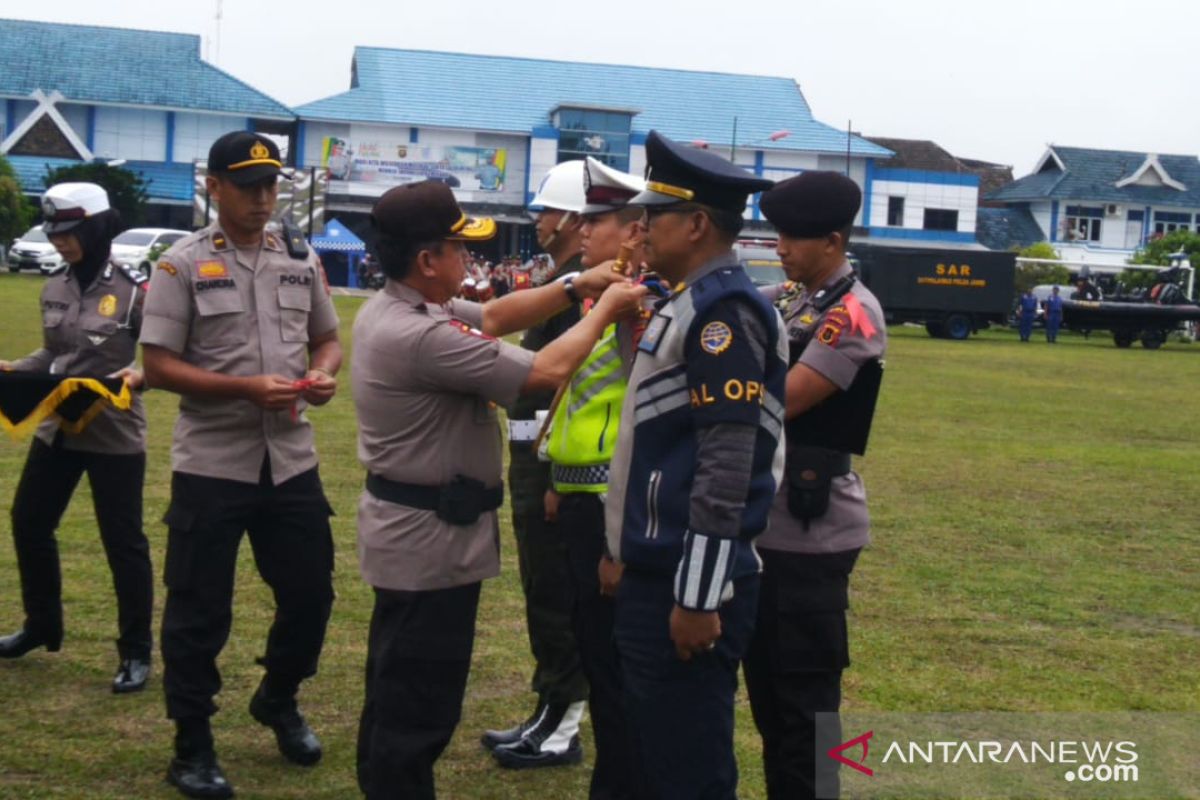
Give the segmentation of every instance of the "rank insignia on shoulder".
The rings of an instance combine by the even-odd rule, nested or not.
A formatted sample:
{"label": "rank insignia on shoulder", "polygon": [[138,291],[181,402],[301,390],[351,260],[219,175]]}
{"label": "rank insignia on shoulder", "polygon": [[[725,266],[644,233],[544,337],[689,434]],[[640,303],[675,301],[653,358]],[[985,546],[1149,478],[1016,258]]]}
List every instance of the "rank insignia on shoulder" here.
{"label": "rank insignia on shoulder", "polygon": [[728,325],[721,321],[714,321],[709,323],[702,329],[700,337],[701,346],[704,351],[713,355],[719,355],[727,350],[732,343],[732,332]]}
{"label": "rank insignia on shoulder", "polygon": [[173,277],[178,275],[178,271],[173,265],[166,261],[159,261],[156,269],[165,272]]}
{"label": "rank insignia on shoulder", "polygon": [[225,249],[227,246],[227,240],[221,233],[213,234],[212,241],[213,246],[218,249]]}
{"label": "rank insignia on shoulder", "polygon": [[461,320],[451,318],[448,324],[452,327],[468,335],[487,340],[494,341],[496,338],[491,336]]}
{"label": "rank insignia on shoulder", "polygon": [[638,344],[637,350],[651,354],[655,353],[665,332],[669,326],[671,318],[656,313],[648,322]]}
{"label": "rank insignia on shoulder", "polygon": [[149,280],[140,270],[126,264],[122,264],[120,270],[126,278],[136,285],[140,285]]}
{"label": "rank insignia on shoulder", "polygon": [[806,313],[800,316],[799,321],[802,324],[809,325],[814,322],[814,317],[810,313]]}

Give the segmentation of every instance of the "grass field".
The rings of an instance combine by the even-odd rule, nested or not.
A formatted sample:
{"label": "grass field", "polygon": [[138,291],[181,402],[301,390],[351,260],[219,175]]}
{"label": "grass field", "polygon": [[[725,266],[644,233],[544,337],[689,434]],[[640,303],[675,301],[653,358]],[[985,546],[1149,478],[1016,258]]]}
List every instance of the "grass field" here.
{"label": "grass field", "polygon": [[[1012,331],[988,332],[967,342],[936,341],[914,328],[893,328],[884,386],[869,455],[861,464],[874,518],[873,545],[861,558],[852,583],[852,654],[855,664],[845,677],[845,707],[858,711],[1109,710],[1200,711],[1200,428],[1197,424],[1200,345],[1168,344],[1157,352],[1115,349],[1108,337],[1063,335],[1058,345],[1020,344]],[[163,781],[172,735],[158,686],[140,695],[116,698],[107,689],[115,663],[115,603],[85,484],[77,494],[60,529],[67,631],[63,651],[0,663],[0,798],[110,798],[175,796]],[[354,747],[371,595],[357,575],[354,512],[362,474],[355,457],[353,406],[343,375],[343,391],[330,406],[312,412],[326,489],[336,511],[337,599],[319,675],[304,686],[301,705],[327,747],[325,761],[312,771],[285,765],[269,732],[252,721],[245,707],[261,673],[252,660],[261,653],[273,608],[245,547],[239,569],[233,634],[221,660],[225,683],[214,728],[222,763],[241,798],[354,798]],[[523,718],[533,702],[526,689],[531,668],[512,538],[505,519],[503,575],[485,585],[473,668],[461,728],[439,766],[440,795],[447,798],[585,798],[588,770],[572,767],[526,774],[499,771],[476,743],[481,729]],[[174,397],[151,391],[146,521],[157,576],[163,562]],[[40,343],[37,306],[40,277],[0,276],[0,359],[21,356]],[[0,503],[4,511],[0,550],[0,629],[14,631],[22,619],[15,561],[7,534],[7,513],[28,443],[0,442]],[[755,734],[744,698],[739,707],[738,743],[744,799],[764,797]],[[338,298],[347,351],[350,325],[361,300]]]}

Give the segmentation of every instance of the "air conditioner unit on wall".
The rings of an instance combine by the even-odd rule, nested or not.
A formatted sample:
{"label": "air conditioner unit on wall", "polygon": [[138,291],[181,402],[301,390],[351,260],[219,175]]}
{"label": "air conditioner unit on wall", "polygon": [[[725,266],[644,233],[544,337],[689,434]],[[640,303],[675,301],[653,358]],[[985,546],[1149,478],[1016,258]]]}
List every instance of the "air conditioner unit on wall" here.
{"label": "air conditioner unit on wall", "polygon": [[1118,216],[1120,212],[1120,207],[1116,204],[1107,204],[1105,210],[1107,216]]}

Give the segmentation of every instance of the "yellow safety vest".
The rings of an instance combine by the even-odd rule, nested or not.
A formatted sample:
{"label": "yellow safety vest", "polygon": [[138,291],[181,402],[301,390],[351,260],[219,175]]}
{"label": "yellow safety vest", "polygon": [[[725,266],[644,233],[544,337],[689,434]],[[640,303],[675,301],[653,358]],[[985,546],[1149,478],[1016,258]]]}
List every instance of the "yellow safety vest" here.
{"label": "yellow safety vest", "polygon": [[563,397],[555,412],[548,438],[548,454],[552,463],[551,478],[555,491],[562,493],[592,492],[602,493],[607,491],[609,462],[613,455],[627,382],[621,363],[616,327],[614,323],[608,327],[587,358],[571,377]]}

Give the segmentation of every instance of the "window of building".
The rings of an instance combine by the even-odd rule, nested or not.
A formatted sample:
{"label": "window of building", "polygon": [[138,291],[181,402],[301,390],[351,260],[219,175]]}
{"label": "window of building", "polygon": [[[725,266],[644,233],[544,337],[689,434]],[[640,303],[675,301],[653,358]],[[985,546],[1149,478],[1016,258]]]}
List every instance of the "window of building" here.
{"label": "window of building", "polygon": [[903,227],[905,200],[904,196],[888,196],[887,226],[891,227]]}
{"label": "window of building", "polygon": [[1160,212],[1156,211],[1154,214],[1154,225],[1153,230],[1155,234],[1164,235],[1179,230],[1190,230],[1192,219],[1191,214],[1187,213],[1167,212]]}
{"label": "window of building", "polygon": [[958,217],[958,210],[927,208],[924,212],[924,223],[923,227],[925,230],[946,231],[957,231]]}
{"label": "window of building", "polygon": [[1100,241],[1101,235],[1101,225],[1104,214],[1104,207],[1066,206],[1064,227],[1066,241]]}
{"label": "window of building", "polygon": [[591,156],[619,170],[628,171],[629,164],[630,135],[632,115],[624,112],[574,108],[561,108],[555,116],[559,132],[558,158],[560,162]]}

